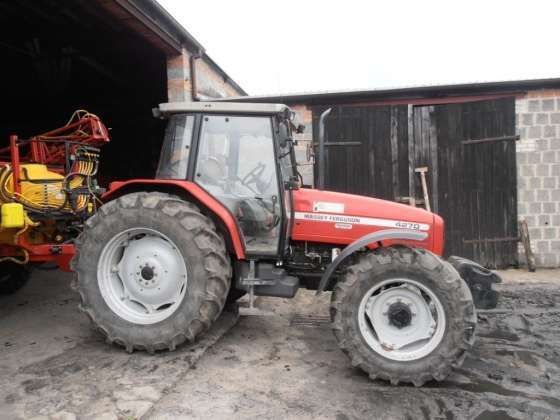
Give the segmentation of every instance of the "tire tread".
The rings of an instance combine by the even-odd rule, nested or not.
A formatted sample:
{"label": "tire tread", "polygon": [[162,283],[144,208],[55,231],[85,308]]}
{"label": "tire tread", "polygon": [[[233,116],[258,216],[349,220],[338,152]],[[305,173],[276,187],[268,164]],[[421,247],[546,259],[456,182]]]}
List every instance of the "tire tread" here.
{"label": "tire tread", "polygon": [[[231,273],[231,264],[226,250],[225,243],[211,219],[203,215],[196,205],[167,194],[150,192],[138,192],[123,196],[102,206],[97,214],[90,218],[84,231],[76,241],[76,255],[71,264],[77,275],[77,286],[81,301],[80,308],[88,316],[95,328],[104,335],[108,343],[121,345],[128,352],[143,350],[151,354],[158,350],[167,349],[171,351],[186,341],[193,342],[199,334],[208,329],[221,313],[229,290]],[[105,325],[96,315],[80,285],[80,278],[84,277],[92,262],[80,252],[81,245],[87,241],[95,240],[96,229],[100,228],[105,216],[130,210],[157,209],[178,221],[178,225],[192,233],[195,239],[193,243],[203,254],[203,267],[206,273],[206,285],[204,289],[204,297],[198,309],[196,316],[165,341],[152,342],[150,337],[133,340],[125,336],[111,334],[111,325]],[[216,263],[210,263],[213,259]]]}
{"label": "tire tread", "polygon": [[[449,264],[430,252],[423,249],[411,248],[404,246],[393,246],[385,248],[381,248],[362,254],[353,265],[347,267],[344,274],[333,288],[330,310],[333,332],[342,351],[350,357],[352,366],[359,367],[367,373],[370,377],[384,379],[394,385],[401,383],[410,383],[418,387],[431,380],[441,381],[446,378],[452,367],[459,367],[463,362],[468,351],[473,345],[475,339],[476,315],[470,290],[454,268]],[[460,307],[458,313],[462,314],[459,324],[464,326],[461,337],[460,344],[452,351],[438,354],[440,360],[427,372],[417,373],[413,375],[405,373],[397,373],[381,364],[374,364],[364,358],[358,350],[355,338],[345,325],[345,314],[350,311],[345,310],[345,302],[351,292],[357,285],[360,280],[360,273],[366,274],[376,266],[381,266],[387,264],[393,265],[397,268],[402,267],[431,271],[441,279],[441,287],[446,289],[452,295],[454,300]]]}

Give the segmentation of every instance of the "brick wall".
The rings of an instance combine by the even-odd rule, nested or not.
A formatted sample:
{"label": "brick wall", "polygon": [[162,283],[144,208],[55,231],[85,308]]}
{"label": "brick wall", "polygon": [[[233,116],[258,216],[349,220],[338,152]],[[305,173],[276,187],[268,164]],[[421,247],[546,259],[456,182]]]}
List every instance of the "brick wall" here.
{"label": "brick wall", "polygon": [[[190,52],[183,48],[182,54],[167,59],[168,100],[171,102],[180,102],[184,101],[188,102],[192,100],[191,92],[190,57]],[[243,92],[238,91],[236,87],[215,70],[203,57],[196,61],[197,79],[198,84],[197,89],[201,98],[223,98],[233,96],[242,96]]]}
{"label": "brick wall", "polygon": [[[540,90],[529,92],[526,96],[517,98],[516,103],[516,111],[517,129],[521,139],[517,143],[518,194],[518,214],[520,219],[526,219],[528,223],[532,246],[537,265],[543,267],[560,267],[560,90]],[[524,263],[524,254],[520,247],[520,260]]]}
{"label": "brick wall", "polygon": [[197,62],[198,91],[199,95],[211,98],[222,98],[234,96],[241,96],[244,94],[239,91],[212,68],[207,62],[200,58]]}

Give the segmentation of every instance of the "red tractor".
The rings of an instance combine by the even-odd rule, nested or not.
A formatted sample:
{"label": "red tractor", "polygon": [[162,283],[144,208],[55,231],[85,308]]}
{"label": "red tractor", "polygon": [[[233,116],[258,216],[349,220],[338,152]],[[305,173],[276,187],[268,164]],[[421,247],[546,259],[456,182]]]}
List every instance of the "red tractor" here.
{"label": "red tractor", "polygon": [[492,300],[491,283],[499,280],[494,274],[472,262],[457,258],[443,261],[444,223],[439,216],[418,208],[372,198],[301,188],[295,160],[292,131],[301,129],[293,124],[293,114],[285,105],[195,102],[162,104],[154,113],[168,121],[156,178],[114,182],[101,199],[106,203],[88,221],[77,243],[77,254],[73,262],[84,311],[109,341],[123,346],[129,351],[170,349],[194,339],[217,319],[226,302],[244,294],[292,298],[301,286],[321,292],[332,289],[331,316],[335,335],[345,354],[372,377],[420,385],[433,378],[441,381],[453,366],[460,365],[474,340],[476,318],[473,295],[486,305]]}
{"label": "red tractor", "polygon": [[476,322],[475,303],[488,307],[497,304],[492,284],[500,278],[473,262],[455,257],[443,261],[444,223],[440,217],[425,210],[373,198],[302,188],[295,160],[293,132],[303,129],[294,123],[293,113],[285,105],[207,102],[161,104],[153,113],[168,122],[155,179],[139,179],[112,183],[101,198],[104,203],[84,224],[83,231],[75,241],[76,253],[72,263],[82,301],[81,307],[110,343],[116,343],[129,351],[175,349],[179,344],[192,341],[211,326],[227,303],[249,293],[251,308],[254,296],[294,297],[299,287],[332,292],[330,311],[334,333],[343,351],[372,378],[382,378],[394,384],[405,382],[419,386],[431,379],[443,380],[453,366],[460,365],[474,340]]}

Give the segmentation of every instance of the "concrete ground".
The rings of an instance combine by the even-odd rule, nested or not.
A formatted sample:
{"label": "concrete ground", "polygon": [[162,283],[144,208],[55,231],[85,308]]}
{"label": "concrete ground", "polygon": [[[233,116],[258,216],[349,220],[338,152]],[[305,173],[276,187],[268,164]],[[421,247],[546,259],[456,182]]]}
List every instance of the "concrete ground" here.
{"label": "concrete ground", "polygon": [[500,286],[502,299],[498,310],[480,312],[476,347],[462,367],[441,383],[429,383],[421,388],[406,386],[393,387],[379,381],[372,381],[360,371],[351,367],[349,360],[339,350],[328,324],[328,293],[317,299],[311,292],[301,291],[294,300],[261,298],[258,305],[274,309],[274,316],[236,318],[232,313],[225,313],[215,327],[195,344],[152,356],[141,353],[128,354],[116,347],[107,346],[76,308],[78,299],[69,286],[71,276],[54,271],[37,272],[31,282],[16,295],[0,299],[0,419],[77,419],[276,418],[320,418],[341,420],[367,418],[408,419],[553,419],[560,418],[560,318],[560,270],[543,270],[533,274],[520,270],[502,272],[506,282]]}

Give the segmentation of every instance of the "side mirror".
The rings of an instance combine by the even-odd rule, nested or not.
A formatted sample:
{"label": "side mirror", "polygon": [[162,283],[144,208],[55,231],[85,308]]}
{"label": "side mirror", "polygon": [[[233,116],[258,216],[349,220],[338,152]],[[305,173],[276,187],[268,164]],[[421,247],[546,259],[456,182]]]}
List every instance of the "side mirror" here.
{"label": "side mirror", "polygon": [[284,185],[285,185],[286,190],[298,190],[301,186],[299,179],[296,177],[291,177],[289,181],[286,181]]}
{"label": "side mirror", "polygon": [[280,145],[282,148],[286,148],[289,145],[293,146],[297,146],[298,142],[292,138],[290,137],[288,137],[281,142]]}

